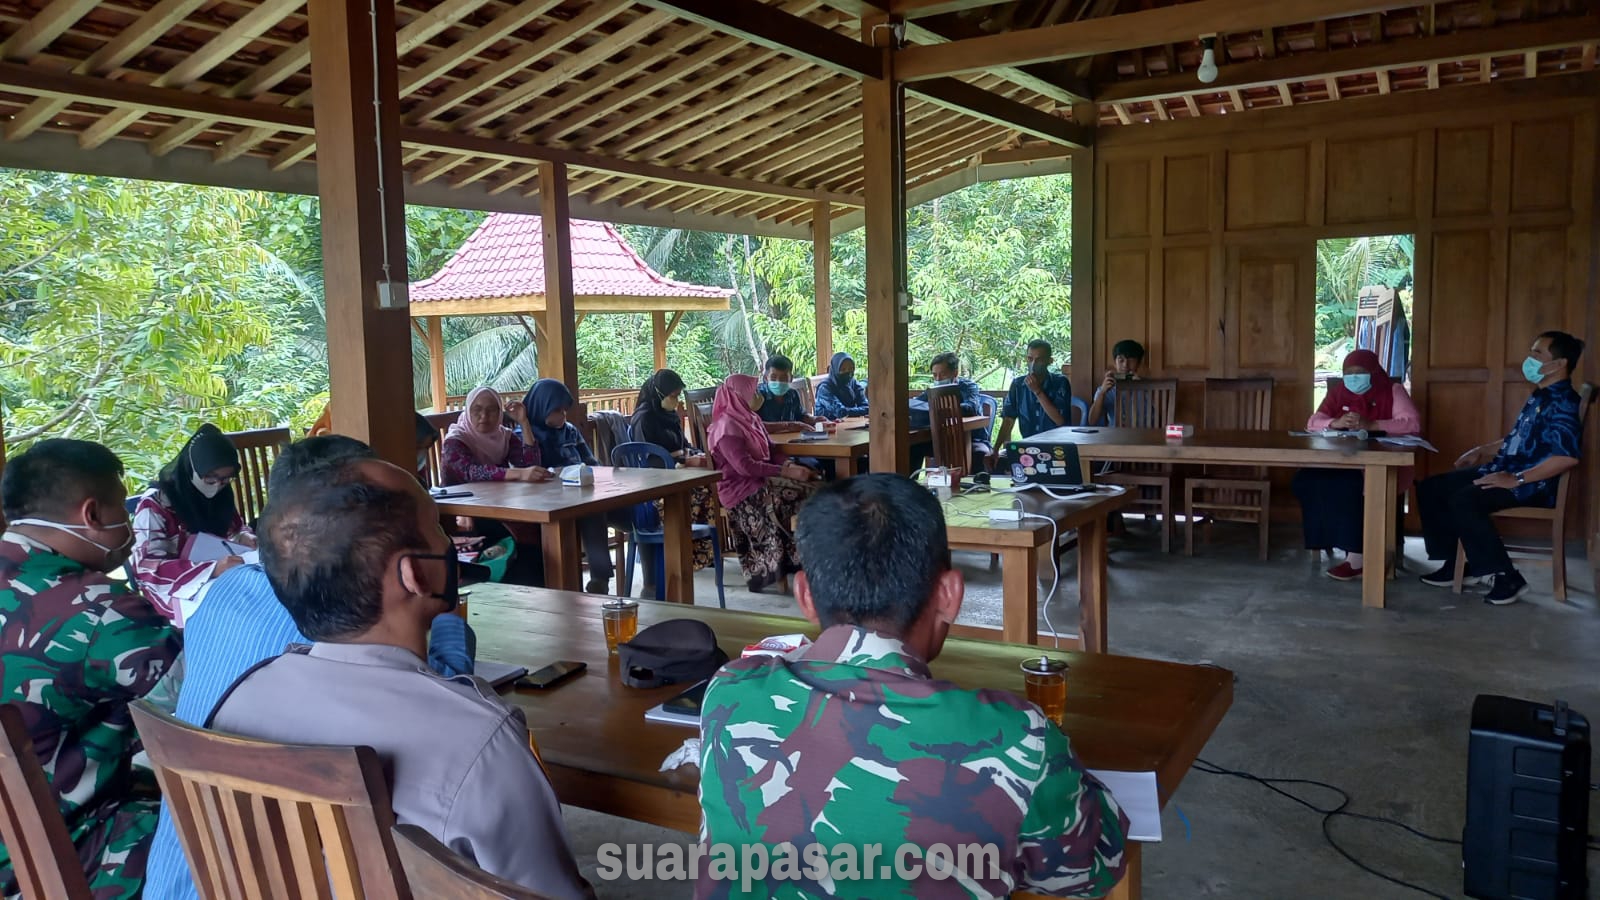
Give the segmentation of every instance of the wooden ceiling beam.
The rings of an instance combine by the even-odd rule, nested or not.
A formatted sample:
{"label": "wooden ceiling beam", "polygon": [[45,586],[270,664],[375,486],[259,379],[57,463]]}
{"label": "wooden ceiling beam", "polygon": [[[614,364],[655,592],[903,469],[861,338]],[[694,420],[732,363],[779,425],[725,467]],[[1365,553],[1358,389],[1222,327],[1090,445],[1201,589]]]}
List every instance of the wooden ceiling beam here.
{"label": "wooden ceiling beam", "polygon": [[[1015,84],[1067,105],[1090,98],[1093,90],[1086,79],[1055,64],[1045,64],[1040,66],[999,68],[994,72]],[[910,21],[907,25],[906,37],[920,44],[940,44],[960,39],[961,35],[944,25],[932,25]]]}
{"label": "wooden ceiling beam", "polygon": [[658,98],[647,96],[641,100],[638,108],[587,129],[573,138],[573,143],[584,148],[597,147],[629,132],[634,128],[668,110],[676,109],[686,101],[706,93],[723,84],[741,76],[760,65],[780,58],[776,51],[761,49],[741,59],[738,63],[716,67],[699,79],[685,80]]}
{"label": "wooden ceiling beam", "polygon": [[999,5],[999,0],[892,0],[889,4],[889,13],[893,16],[908,20],[955,13],[983,7]]}
{"label": "wooden ceiling beam", "polygon": [[[399,96],[406,97],[435,79],[534,21],[560,4],[560,0],[526,0],[508,9],[481,27],[469,29],[463,38],[432,54],[418,66],[399,72]],[[452,24],[447,19],[443,25]],[[409,51],[402,49],[401,55]]]}
{"label": "wooden ceiling beam", "polygon": [[[780,129],[787,123],[810,120],[825,110],[851,106],[859,92],[851,85],[840,86],[838,79],[829,79],[817,90],[801,94],[791,102],[784,102],[764,107],[760,114],[709,134],[702,140],[689,143],[683,150],[663,159],[663,163],[676,167],[692,165],[729,172],[733,161],[745,155],[751,148],[772,147],[774,129]],[[802,139],[803,130],[782,137],[784,148],[797,145]],[[859,128],[859,114],[855,124]]]}
{"label": "wooden ceiling beam", "polygon": [[1198,0],[1188,3],[1027,30],[971,38],[942,45],[906,47],[897,54],[896,76],[911,82],[1003,67],[1082,58],[1168,43],[1192,41],[1202,34],[1247,31],[1337,17],[1357,15],[1416,5],[1402,0]]}
{"label": "wooden ceiling beam", "polygon": [[1080,125],[1070,119],[1059,117],[954,78],[938,78],[919,82],[911,86],[912,91],[933,103],[994,124],[998,124],[1025,134],[1076,148],[1093,145],[1094,130]]}
{"label": "wooden ceiling beam", "polygon": [[752,43],[792,55],[836,72],[858,77],[877,78],[882,76],[882,60],[878,51],[862,43],[802,17],[793,15],[754,0],[638,0],[643,5],[665,11],[721,32],[738,36]]}
{"label": "wooden ceiling beam", "polygon": [[818,69],[801,61],[788,61],[779,64],[718,95],[701,104],[687,108],[666,119],[640,129],[631,130],[623,134],[620,141],[606,147],[606,151],[625,155],[649,149],[654,153],[664,155],[686,144],[705,137],[705,133],[688,130],[688,126],[731,106],[750,100],[738,109],[741,116],[753,115],[835,77],[830,72]]}
{"label": "wooden ceiling beam", "polygon": [[29,19],[0,45],[0,60],[13,61],[26,61],[39,53],[97,6],[97,0],[53,0]]}
{"label": "wooden ceiling beam", "polygon": [[1584,16],[1501,26],[1491,29],[1470,29],[1439,36],[1399,39],[1318,53],[1302,53],[1220,66],[1217,81],[1204,85],[1188,74],[1115,82],[1099,87],[1098,102],[1139,102],[1188,94],[1275,86],[1280,83],[1359,74],[1371,71],[1439,64],[1528,51],[1573,46],[1587,40],[1600,40],[1600,16]]}

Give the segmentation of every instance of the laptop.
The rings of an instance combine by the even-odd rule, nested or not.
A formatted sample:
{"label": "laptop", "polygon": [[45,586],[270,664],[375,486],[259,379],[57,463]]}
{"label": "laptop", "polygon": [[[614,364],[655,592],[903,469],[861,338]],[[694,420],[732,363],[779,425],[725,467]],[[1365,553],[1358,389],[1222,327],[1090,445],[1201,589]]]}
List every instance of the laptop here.
{"label": "laptop", "polygon": [[1009,443],[1012,485],[1016,487],[1032,485],[1083,489],[1082,471],[1076,444],[1071,442],[1045,442],[1022,440]]}

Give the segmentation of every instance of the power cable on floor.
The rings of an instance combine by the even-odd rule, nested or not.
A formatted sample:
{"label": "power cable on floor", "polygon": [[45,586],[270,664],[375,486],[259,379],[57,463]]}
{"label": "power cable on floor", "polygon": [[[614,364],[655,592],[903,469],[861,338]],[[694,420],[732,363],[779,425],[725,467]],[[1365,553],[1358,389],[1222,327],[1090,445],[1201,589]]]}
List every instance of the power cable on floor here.
{"label": "power cable on floor", "polygon": [[[1432,835],[1393,819],[1350,812],[1346,810],[1352,801],[1351,795],[1341,788],[1327,783],[1310,779],[1290,778],[1268,778],[1226,768],[1197,757],[1194,768],[1205,773],[1233,777],[1259,784],[1309,809],[1322,815],[1321,830],[1326,843],[1347,861],[1363,871],[1390,883],[1442,900],[1452,900],[1448,896],[1379,871],[1358,859],[1335,840],[1330,829],[1331,822],[1338,816],[1383,824],[1398,828],[1431,842],[1460,846],[1461,840]],[[1329,791],[1339,796],[1340,804],[1331,808],[1323,808],[1277,785],[1305,785]]]}

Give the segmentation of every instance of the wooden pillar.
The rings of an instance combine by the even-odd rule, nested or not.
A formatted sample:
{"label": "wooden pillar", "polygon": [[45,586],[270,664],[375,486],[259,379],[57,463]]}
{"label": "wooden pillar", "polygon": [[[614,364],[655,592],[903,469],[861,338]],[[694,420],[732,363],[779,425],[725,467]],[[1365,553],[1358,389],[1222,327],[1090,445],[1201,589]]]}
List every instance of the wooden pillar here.
{"label": "wooden pillar", "polygon": [[1094,216],[1096,196],[1095,189],[1096,176],[1093,150],[1087,148],[1074,151],[1071,158],[1072,191],[1070,217],[1072,257],[1071,266],[1071,340],[1069,350],[1073,373],[1078,378],[1073,390],[1091,391],[1098,385],[1099,373],[1104,371],[1095,357],[1095,265]]}
{"label": "wooden pillar", "polygon": [[333,431],[367,441],[384,458],[410,471],[416,463],[411,412],[414,406],[406,285],[408,278],[404,225],[403,178],[399,152],[395,20],[394,0],[309,0],[314,119],[321,218],[332,423]]}
{"label": "wooden pillar", "polygon": [[541,376],[563,381],[576,398],[578,391],[576,334],[577,322],[574,305],[567,168],[563,163],[540,162],[539,181],[544,248],[546,309],[543,324],[548,356],[541,355],[539,365]]}
{"label": "wooden pillar", "polygon": [[546,312],[539,312],[530,315],[534,328],[534,343],[539,377],[547,377],[547,372],[549,344]]}
{"label": "wooden pillar", "polygon": [[667,327],[667,319],[665,311],[657,311],[652,313],[652,326],[655,370],[660,370],[667,367],[667,343],[669,337]]}
{"label": "wooden pillar", "polygon": [[428,318],[428,342],[430,357],[430,374],[433,408],[435,412],[443,412],[447,404],[446,365],[442,328],[442,316],[433,316]]}
{"label": "wooden pillar", "polygon": [[[894,80],[892,48],[883,45],[884,79],[863,79],[864,172],[865,176],[866,287],[871,467],[872,471],[909,473],[908,406],[908,304],[906,263],[904,151],[904,88]],[[885,42],[891,41],[888,28],[869,31]]]}
{"label": "wooden pillar", "polygon": [[815,372],[820,374],[826,371],[833,352],[832,339],[831,271],[831,205],[825,201],[819,201],[813,205],[812,226],[814,264],[814,287],[817,366]]}

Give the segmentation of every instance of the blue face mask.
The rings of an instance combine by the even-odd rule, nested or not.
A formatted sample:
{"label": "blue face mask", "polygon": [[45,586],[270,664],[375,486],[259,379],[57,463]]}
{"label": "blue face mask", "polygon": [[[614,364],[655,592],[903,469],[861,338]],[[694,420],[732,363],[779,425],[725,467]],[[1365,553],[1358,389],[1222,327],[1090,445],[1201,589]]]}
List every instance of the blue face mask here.
{"label": "blue face mask", "polygon": [[786,381],[768,381],[766,384],[769,393],[776,397],[782,397],[791,387],[790,382]]}
{"label": "blue face mask", "polygon": [[1368,392],[1372,386],[1371,374],[1365,373],[1355,373],[1343,376],[1343,383],[1348,390],[1357,395],[1362,395]]}
{"label": "blue face mask", "polygon": [[1522,372],[1526,380],[1534,384],[1540,383],[1544,377],[1543,368],[1544,364],[1534,357],[1529,356],[1522,362]]}

